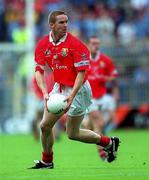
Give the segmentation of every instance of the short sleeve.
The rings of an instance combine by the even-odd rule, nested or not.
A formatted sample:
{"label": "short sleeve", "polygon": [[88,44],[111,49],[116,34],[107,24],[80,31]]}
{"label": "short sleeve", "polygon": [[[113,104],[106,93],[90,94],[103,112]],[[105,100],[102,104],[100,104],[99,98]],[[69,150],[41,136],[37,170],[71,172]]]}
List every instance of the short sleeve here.
{"label": "short sleeve", "polygon": [[85,45],[80,41],[76,42],[73,46],[74,46],[73,55],[74,63],[74,67],[75,67],[77,71],[86,70],[89,68],[89,62],[90,64],[89,55],[89,51]]}
{"label": "short sleeve", "polygon": [[34,57],[35,61],[35,71],[40,71],[42,74],[44,71],[45,63],[44,56],[44,52],[41,42],[39,42],[36,47],[35,49],[35,53]]}

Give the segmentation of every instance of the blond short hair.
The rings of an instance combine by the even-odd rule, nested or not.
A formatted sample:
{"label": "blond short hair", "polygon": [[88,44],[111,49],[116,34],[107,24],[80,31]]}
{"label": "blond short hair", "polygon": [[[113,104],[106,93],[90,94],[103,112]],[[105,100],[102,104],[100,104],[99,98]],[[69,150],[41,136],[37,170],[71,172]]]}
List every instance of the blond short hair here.
{"label": "blond short hair", "polygon": [[48,19],[48,24],[53,23],[57,22],[56,21],[56,17],[59,15],[66,15],[67,17],[67,13],[63,11],[59,10],[55,11],[54,11],[49,14]]}

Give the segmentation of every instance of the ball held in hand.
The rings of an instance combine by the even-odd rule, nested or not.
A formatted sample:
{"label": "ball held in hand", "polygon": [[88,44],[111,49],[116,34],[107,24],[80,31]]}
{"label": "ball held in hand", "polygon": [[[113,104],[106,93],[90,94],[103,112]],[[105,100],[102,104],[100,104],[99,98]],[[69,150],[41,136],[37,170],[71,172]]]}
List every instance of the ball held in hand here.
{"label": "ball held in hand", "polygon": [[51,94],[47,102],[47,105],[48,111],[54,114],[57,114],[58,115],[63,113],[65,108],[66,108],[67,104],[66,100],[65,102],[66,97],[65,95],[57,93],[53,94]]}

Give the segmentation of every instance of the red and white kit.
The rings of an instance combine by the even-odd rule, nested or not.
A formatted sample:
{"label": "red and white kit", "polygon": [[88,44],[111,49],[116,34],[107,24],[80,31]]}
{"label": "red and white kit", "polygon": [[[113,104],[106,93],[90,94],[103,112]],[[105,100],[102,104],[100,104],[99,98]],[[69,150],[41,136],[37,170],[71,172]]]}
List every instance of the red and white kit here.
{"label": "red and white kit", "polygon": [[96,106],[102,106],[102,109],[110,109],[112,110],[115,106],[112,97],[109,96],[111,95],[106,95],[106,90],[107,92],[106,85],[106,77],[117,77],[118,74],[115,66],[112,61],[112,59],[107,56],[103,53],[98,52],[96,58],[94,59],[90,58],[90,65],[88,75],[88,79],[90,83],[92,89],[93,97],[93,105],[90,106],[90,111],[96,110],[99,108]]}
{"label": "red and white kit", "polygon": [[[84,70],[88,70],[89,66],[89,52],[86,46],[78,39],[69,33],[68,33],[56,43],[54,43],[53,39],[50,31],[50,34],[42,38],[39,42],[36,47],[35,52],[36,71],[40,71],[42,74],[44,71],[45,65],[48,64],[48,66],[52,69],[54,77],[54,80],[56,83],[52,92],[54,92],[58,91],[66,96],[72,87],[73,87],[78,71]],[[90,105],[90,101],[91,95],[89,84],[86,80],[87,76],[86,75],[85,80],[83,85],[75,97],[71,106],[67,114],[71,114],[72,116],[79,115],[76,113],[80,112],[80,115],[85,113],[86,108]],[[81,93],[86,87],[87,91],[86,93],[84,90],[84,94],[82,97],[82,105],[79,105],[79,109],[77,111],[76,108],[79,104],[76,104]]]}

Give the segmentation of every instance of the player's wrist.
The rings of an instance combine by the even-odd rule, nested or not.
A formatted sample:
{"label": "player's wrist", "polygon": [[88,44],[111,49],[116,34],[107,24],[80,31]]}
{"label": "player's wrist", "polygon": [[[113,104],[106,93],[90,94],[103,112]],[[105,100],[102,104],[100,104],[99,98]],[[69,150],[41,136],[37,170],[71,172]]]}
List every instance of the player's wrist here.
{"label": "player's wrist", "polygon": [[75,95],[76,94],[72,93],[68,96],[72,99],[74,99]]}

